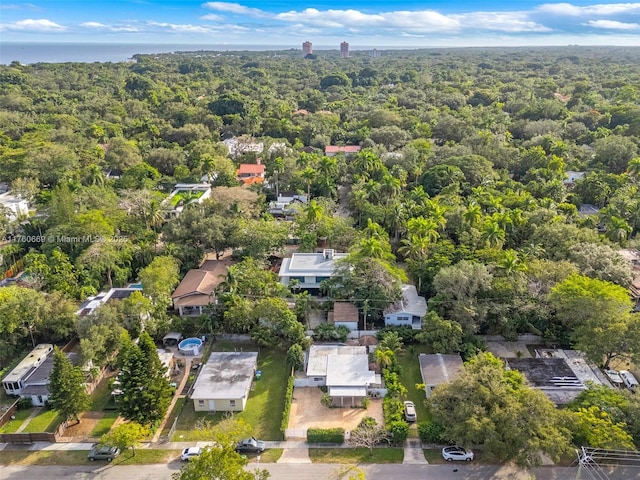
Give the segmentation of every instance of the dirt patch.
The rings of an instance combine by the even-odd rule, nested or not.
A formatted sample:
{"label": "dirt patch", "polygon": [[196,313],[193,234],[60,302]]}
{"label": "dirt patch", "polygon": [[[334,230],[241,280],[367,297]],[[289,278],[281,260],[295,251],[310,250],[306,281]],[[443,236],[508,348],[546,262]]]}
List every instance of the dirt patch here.
{"label": "dirt patch", "polygon": [[294,389],[288,428],[293,429],[306,429],[311,427],[320,428],[331,428],[340,427],[348,431],[355,429],[363,417],[374,417],[379,424],[383,425],[382,399],[371,399],[369,409],[357,408],[329,408],[322,405],[320,401],[323,393],[318,387],[296,387]]}
{"label": "dirt patch", "polygon": [[98,412],[88,411],[90,412],[85,412],[80,415],[80,423],[75,423],[74,420],[70,420],[70,424],[64,432],[63,437],[89,437],[99,420],[104,416],[104,412]]}

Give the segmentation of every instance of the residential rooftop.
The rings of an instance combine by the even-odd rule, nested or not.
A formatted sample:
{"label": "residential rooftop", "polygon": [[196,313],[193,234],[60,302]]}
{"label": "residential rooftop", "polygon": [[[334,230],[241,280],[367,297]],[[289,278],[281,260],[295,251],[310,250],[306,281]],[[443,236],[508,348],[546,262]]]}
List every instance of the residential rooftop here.
{"label": "residential rooftop", "polygon": [[46,360],[47,356],[53,351],[53,344],[39,344],[24,358],[3,378],[2,382],[17,382],[24,378]]}
{"label": "residential rooftop", "polygon": [[237,399],[245,396],[253,379],[258,356],[258,352],[212,352],[207,362],[202,368],[196,380],[191,398],[196,400],[217,399]]}
{"label": "residential rooftop", "polygon": [[[309,350],[309,353],[307,367],[307,376],[327,376],[327,357],[330,355],[345,356],[362,356],[368,359],[366,347],[362,346],[321,345],[312,345]],[[351,357],[343,357],[347,358]]]}

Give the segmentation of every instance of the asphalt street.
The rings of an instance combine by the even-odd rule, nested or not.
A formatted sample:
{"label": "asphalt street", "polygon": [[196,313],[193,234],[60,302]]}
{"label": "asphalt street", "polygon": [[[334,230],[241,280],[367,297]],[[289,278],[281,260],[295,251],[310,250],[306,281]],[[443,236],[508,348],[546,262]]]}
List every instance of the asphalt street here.
{"label": "asphalt street", "polygon": [[[419,479],[436,480],[527,480],[574,480],[579,479],[588,480],[592,478],[585,472],[578,476],[578,468],[543,467],[528,473],[507,467],[471,465],[413,465],[391,464],[389,465],[367,465],[363,467],[367,474],[367,480],[415,480]],[[176,461],[168,464],[128,466],[98,465],[67,467],[51,466],[35,467],[0,466],[0,480],[154,480],[170,480],[173,473],[179,471],[181,464]],[[269,471],[273,480],[329,480],[332,473],[338,469],[340,465],[314,464],[297,465],[293,464],[266,464],[261,466]],[[627,468],[609,472],[609,479],[614,480],[629,480],[640,479],[640,468]]]}

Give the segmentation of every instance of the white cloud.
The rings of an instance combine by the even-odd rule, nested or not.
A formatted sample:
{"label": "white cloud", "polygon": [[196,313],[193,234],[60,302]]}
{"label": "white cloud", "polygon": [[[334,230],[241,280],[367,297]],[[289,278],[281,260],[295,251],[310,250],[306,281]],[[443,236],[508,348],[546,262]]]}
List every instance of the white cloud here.
{"label": "white cloud", "polygon": [[635,30],[640,28],[640,24],[636,23],[626,23],[617,21],[605,20],[596,20],[594,21],[590,21],[583,24],[589,26],[597,28],[609,29],[620,30]]}
{"label": "white cloud", "polygon": [[247,15],[256,17],[260,17],[271,16],[266,12],[259,9],[247,7],[237,3],[225,2],[208,2],[201,5],[205,8],[217,11],[235,14],[243,15]]}
{"label": "white cloud", "polygon": [[171,32],[182,33],[193,33],[208,34],[234,31],[237,32],[245,32],[249,30],[248,28],[233,24],[227,25],[202,25],[180,24],[173,24],[171,23],[150,21],[146,23],[151,27],[165,29]]}
{"label": "white cloud", "polygon": [[80,26],[90,28],[108,28],[108,25],[103,24],[98,22],[84,22],[80,24]]}
{"label": "white cloud", "polygon": [[22,31],[45,32],[58,32],[66,30],[66,27],[58,24],[47,19],[24,19],[26,20],[21,20],[11,23],[6,23],[0,24],[0,30]]}
{"label": "white cloud", "polygon": [[462,26],[469,29],[475,29],[492,30],[506,32],[548,32],[552,30],[545,26],[530,20],[527,13],[523,12],[473,12],[467,14],[453,15],[452,17],[458,19]]}
{"label": "white cloud", "polygon": [[225,18],[223,16],[215,14],[208,14],[201,16],[200,19],[210,21],[221,21]]}
{"label": "white cloud", "polygon": [[40,8],[35,5],[30,3],[25,3],[27,4],[0,4],[0,10],[21,10],[25,9],[34,10],[40,10]]}
{"label": "white cloud", "polygon": [[555,3],[551,4],[543,4],[536,8],[537,12],[545,13],[562,16],[585,16],[596,15],[603,16],[621,14],[640,13],[640,3],[623,3],[599,4],[581,7],[568,3]]}

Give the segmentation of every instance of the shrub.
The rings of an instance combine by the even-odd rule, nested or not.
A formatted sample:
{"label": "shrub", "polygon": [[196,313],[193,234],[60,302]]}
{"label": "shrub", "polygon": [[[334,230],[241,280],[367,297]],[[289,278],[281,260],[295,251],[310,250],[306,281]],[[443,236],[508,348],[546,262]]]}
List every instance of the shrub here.
{"label": "shrub", "polygon": [[32,399],[30,398],[21,398],[18,402],[17,406],[19,410],[23,410],[32,408],[33,406]]}
{"label": "shrub", "polygon": [[385,424],[389,425],[394,422],[399,421],[403,421],[404,409],[403,402],[395,398],[385,396],[383,403],[383,412]]}
{"label": "shrub", "polygon": [[345,342],[350,331],[346,326],[342,325],[337,327],[332,324],[324,323],[317,326],[314,330],[314,338],[318,340],[329,341],[336,341]]}
{"label": "shrub", "polygon": [[328,429],[312,428],[307,429],[307,443],[333,443],[342,444],[344,441],[344,437],[345,433],[343,428],[332,428]]}
{"label": "shrub", "polygon": [[403,420],[399,421],[395,421],[387,424],[387,430],[390,434],[392,443],[396,444],[400,444],[404,442],[407,438],[409,433],[409,426],[407,422]]}
{"label": "shrub", "polygon": [[281,432],[284,439],[285,432],[288,426],[289,419],[294,387],[294,377],[292,374],[288,379],[286,392],[285,397],[285,401],[282,420],[281,425]]}
{"label": "shrub", "polygon": [[390,332],[394,332],[398,334],[403,344],[407,345],[408,344],[417,343],[416,335],[420,330],[415,330],[408,326],[386,326],[378,330],[376,336],[378,340],[382,340],[386,334]]}
{"label": "shrub", "polygon": [[368,409],[369,405],[370,407],[371,399],[368,397],[364,397],[361,402],[361,407],[365,409]]}
{"label": "shrub", "polygon": [[418,423],[418,434],[421,441],[425,443],[443,443],[446,441],[443,437],[443,428],[438,424],[432,421],[427,421]]}
{"label": "shrub", "polygon": [[357,428],[371,426],[375,426],[377,425],[377,421],[372,417],[363,417],[359,423]]}
{"label": "shrub", "polygon": [[328,408],[333,406],[333,400],[331,396],[327,393],[324,393],[321,398],[321,404],[326,407],[328,407]]}

